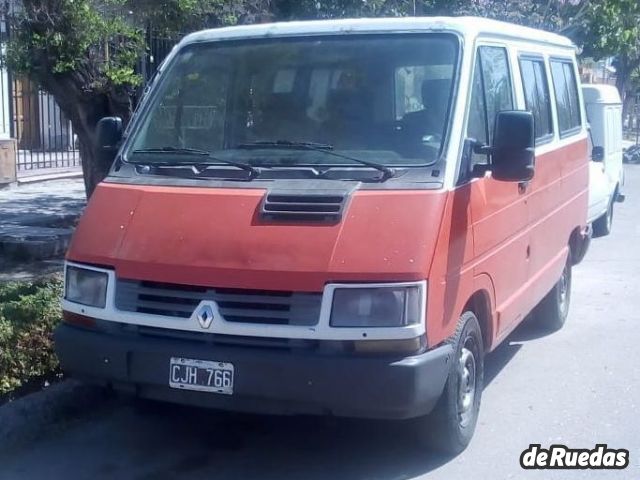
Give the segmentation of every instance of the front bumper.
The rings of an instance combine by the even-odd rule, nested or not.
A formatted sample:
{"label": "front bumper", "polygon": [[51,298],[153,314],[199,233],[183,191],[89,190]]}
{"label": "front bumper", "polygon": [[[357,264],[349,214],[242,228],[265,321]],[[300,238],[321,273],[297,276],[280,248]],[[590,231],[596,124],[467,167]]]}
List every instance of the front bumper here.
{"label": "front bumper", "polygon": [[[132,335],[119,335],[61,324],[55,332],[55,346],[62,368],[73,376],[132,392],[142,397],[184,404],[238,411],[275,414],[324,414],[340,416],[374,418],[412,418],[430,413],[442,393],[450,367],[452,347],[445,345],[418,355],[400,358],[318,354],[310,351],[215,344],[190,340]],[[235,369],[234,392],[232,396],[173,389],[168,386],[170,357],[181,357],[233,363]]]}

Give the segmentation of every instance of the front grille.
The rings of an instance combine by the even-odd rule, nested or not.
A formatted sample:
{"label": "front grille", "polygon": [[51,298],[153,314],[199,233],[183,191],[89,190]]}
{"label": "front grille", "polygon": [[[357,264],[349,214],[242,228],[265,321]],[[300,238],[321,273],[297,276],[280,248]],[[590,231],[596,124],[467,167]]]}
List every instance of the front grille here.
{"label": "front grille", "polygon": [[98,327],[104,331],[114,335],[125,335],[130,338],[142,338],[164,340],[174,340],[226,347],[243,347],[297,352],[304,351],[329,356],[353,354],[354,349],[352,341],[340,341],[263,337],[230,335],[207,332],[187,331],[156,327],[152,327],[100,320],[95,320]]}
{"label": "front grille", "polygon": [[116,306],[119,310],[133,312],[182,318],[189,318],[199,303],[204,300],[215,301],[222,316],[227,322],[254,323],[276,325],[312,326],[318,323],[322,297],[321,293],[308,293],[254,290],[211,288],[119,279],[116,284]]}

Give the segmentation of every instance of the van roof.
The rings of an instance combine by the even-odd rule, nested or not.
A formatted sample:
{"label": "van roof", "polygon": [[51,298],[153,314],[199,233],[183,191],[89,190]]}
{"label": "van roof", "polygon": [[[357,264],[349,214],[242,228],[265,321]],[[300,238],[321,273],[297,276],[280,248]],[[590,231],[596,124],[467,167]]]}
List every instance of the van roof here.
{"label": "van roof", "polygon": [[207,41],[275,37],[284,37],[310,35],[324,35],[354,33],[377,33],[443,31],[452,31],[471,38],[486,34],[491,36],[524,40],[569,48],[574,48],[573,43],[566,37],[545,31],[479,17],[402,17],[400,18],[368,18],[283,22],[227,27],[205,30],[190,34],[183,39],[182,44]]}
{"label": "van roof", "polygon": [[615,86],[604,84],[583,84],[582,87],[585,103],[621,104],[622,102],[618,91]]}

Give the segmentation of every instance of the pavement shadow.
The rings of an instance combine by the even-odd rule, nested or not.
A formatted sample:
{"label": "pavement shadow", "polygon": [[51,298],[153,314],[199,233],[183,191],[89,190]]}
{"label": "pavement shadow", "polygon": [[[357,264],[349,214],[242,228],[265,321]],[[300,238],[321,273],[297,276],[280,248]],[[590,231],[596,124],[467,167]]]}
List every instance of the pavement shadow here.
{"label": "pavement shadow", "polygon": [[[284,479],[337,480],[407,480],[429,476],[454,459],[449,456],[440,455],[420,444],[404,422],[361,420],[325,417],[291,417],[238,414],[153,402],[136,402],[124,399],[117,401],[111,410],[101,413],[90,420],[81,418],[61,428],[64,434],[51,433],[33,445],[29,464],[19,459],[19,474],[5,478],[71,478],[157,480],[178,478],[187,480],[216,479],[220,480],[243,479],[280,480]],[[522,327],[486,358],[486,385],[490,388],[491,383],[521,349],[529,327]]]}
{"label": "pavement shadow", "polygon": [[160,457],[166,454],[167,462],[162,462],[135,479],[168,479],[172,478],[209,479],[259,478],[263,480],[290,478],[346,480],[360,479],[403,480],[423,476],[453,459],[438,454],[418,445],[413,437],[407,434],[406,425],[396,422],[344,419],[321,417],[285,417],[223,413],[197,409],[158,405],[153,412],[135,413],[147,421],[161,421],[165,439],[160,445],[171,445],[173,439],[179,439],[181,455],[175,456],[171,451],[163,452],[155,441],[149,447]]}
{"label": "pavement shadow", "polygon": [[518,343],[512,343],[508,338],[492,352],[485,356],[484,387],[486,389],[498,375],[518,353],[522,347],[522,344]]}
{"label": "pavement shadow", "polygon": [[[452,457],[439,454],[419,444],[403,422],[362,420],[319,417],[280,417],[223,413],[185,407],[152,403],[153,409],[137,413],[148,420],[150,416],[165,422],[163,429],[167,439],[180,438],[181,452],[188,452],[136,478],[143,479],[167,479],[171,478],[206,479],[259,478],[263,480],[292,478],[345,480],[349,479],[404,480],[425,476],[451,461]],[[493,381],[518,353],[526,342],[549,334],[527,318],[495,351],[487,355],[485,362],[485,388],[489,387]],[[165,442],[152,446],[161,455],[158,450]],[[222,460],[226,468],[219,468]]]}
{"label": "pavement shadow", "polygon": [[63,215],[72,213],[79,214],[86,202],[85,200],[63,195],[43,195],[35,198],[11,198],[4,202],[0,206],[0,216],[7,218],[15,217],[19,219],[26,215]]}
{"label": "pavement shadow", "polygon": [[497,376],[509,363],[518,353],[526,342],[542,338],[553,334],[554,332],[537,324],[533,316],[529,315],[525,319],[496,349],[485,357],[484,385],[486,389]]}

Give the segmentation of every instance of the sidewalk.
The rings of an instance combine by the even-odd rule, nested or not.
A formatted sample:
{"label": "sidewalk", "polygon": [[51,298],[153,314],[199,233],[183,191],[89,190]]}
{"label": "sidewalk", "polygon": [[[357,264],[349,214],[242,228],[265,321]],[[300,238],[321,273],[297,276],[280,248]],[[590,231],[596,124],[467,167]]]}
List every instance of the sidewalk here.
{"label": "sidewalk", "polygon": [[59,262],[42,262],[51,259],[60,259],[66,251],[77,219],[86,203],[83,179],[77,178],[26,184],[10,187],[0,190],[0,275],[0,281],[7,280],[7,276],[21,278],[30,274],[34,266],[36,272],[59,268]]}

